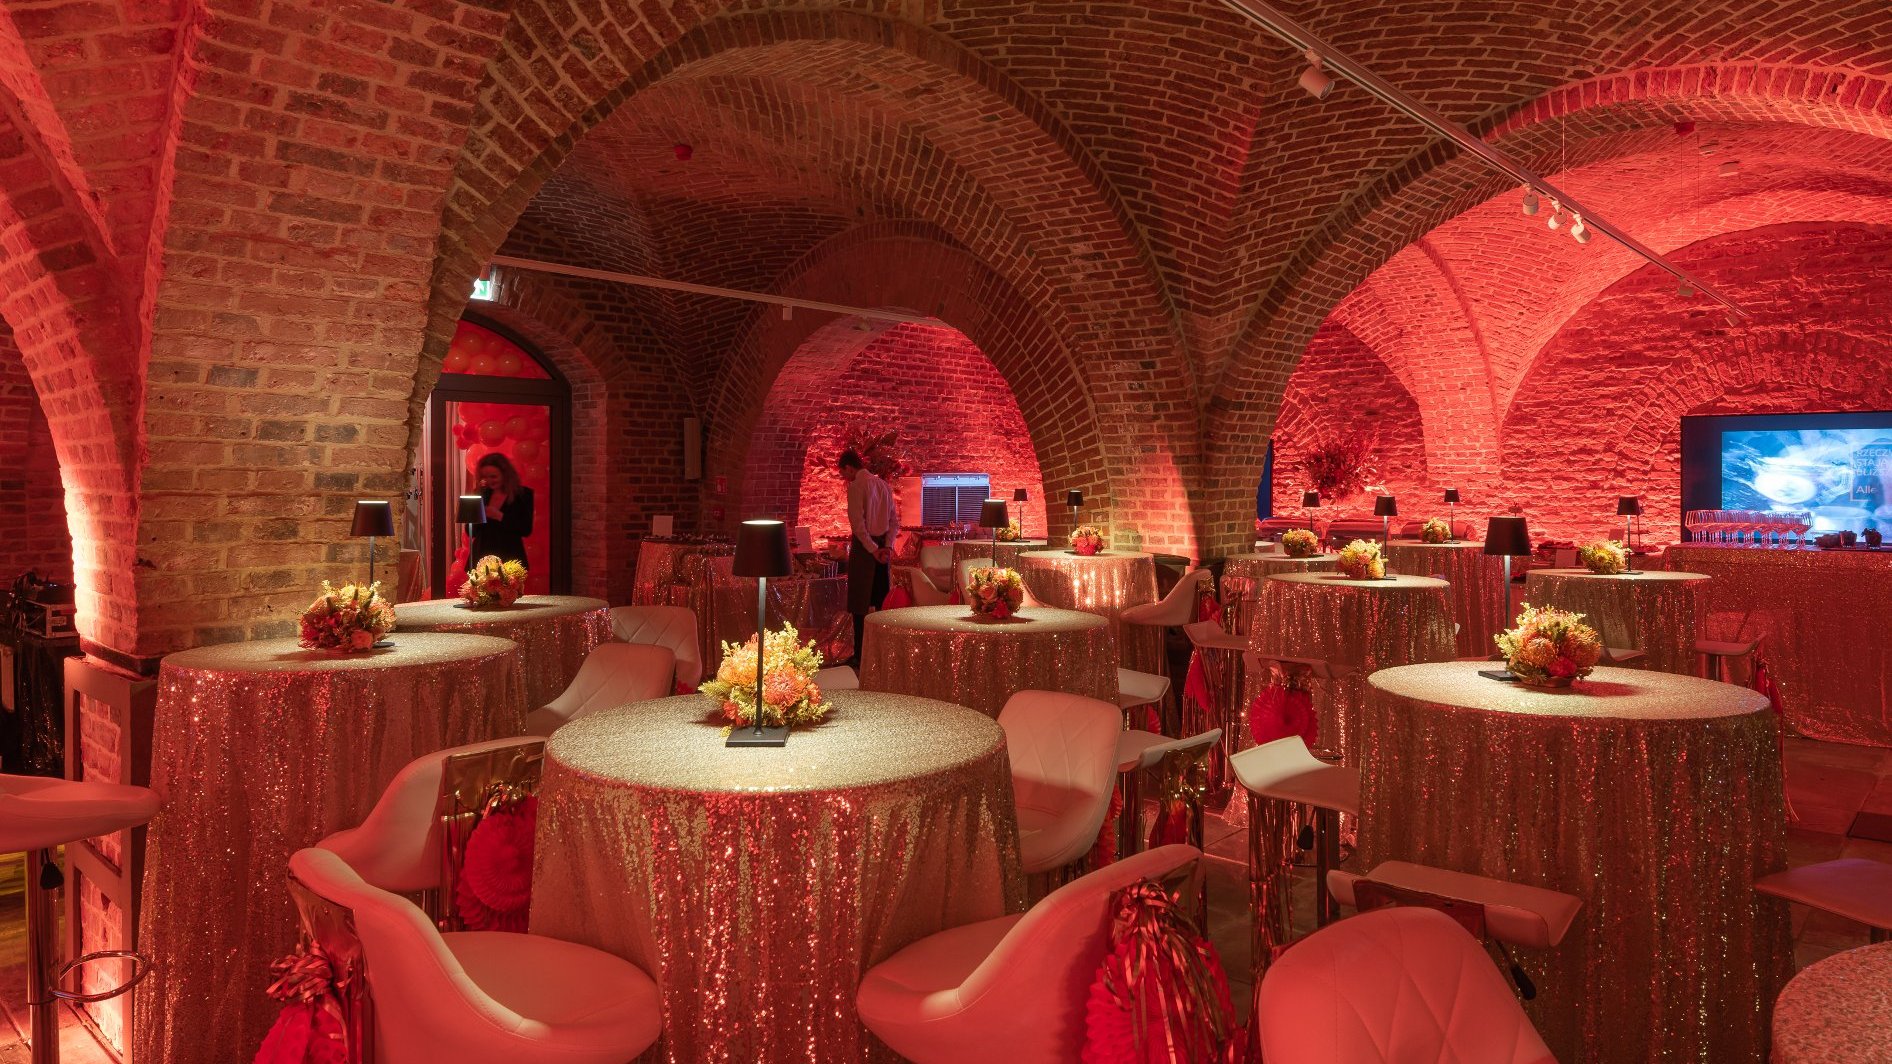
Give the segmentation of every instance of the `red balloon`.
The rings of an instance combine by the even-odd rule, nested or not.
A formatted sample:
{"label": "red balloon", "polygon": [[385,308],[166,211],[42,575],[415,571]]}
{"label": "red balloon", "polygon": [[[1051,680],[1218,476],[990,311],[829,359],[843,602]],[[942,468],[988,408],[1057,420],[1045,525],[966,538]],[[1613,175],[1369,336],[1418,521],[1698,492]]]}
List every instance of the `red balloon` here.
{"label": "red balloon", "polygon": [[523,364],[519,354],[513,350],[504,350],[497,357],[497,369],[499,374],[507,376],[518,376]]}
{"label": "red balloon", "polygon": [[528,420],[523,416],[515,414],[506,420],[505,425],[508,436],[517,439],[523,438],[528,428]]}
{"label": "red balloon", "polygon": [[464,373],[470,362],[470,358],[463,348],[455,347],[450,349],[443,361],[443,371],[451,373]]}
{"label": "red balloon", "polygon": [[512,449],[515,456],[523,462],[530,463],[539,457],[541,449],[540,445],[537,441],[527,438],[517,439]]}
{"label": "red balloon", "polygon": [[473,356],[471,364],[473,374],[486,375],[492,375],[496,365],[496,359],[489,353],[481,352]]}
{"label": "red balloon", "polygon": [[548,467],[543,463],[529,463],[521,468],[522,481],[529,483],[545,483],[548,471]]}
{"label": "red balloon", "polygon": [[462,344],[469,354],[475,357],[489,350],[490,335],[479,327],[467,326],[465,337]]}
{"label": "red balloon", "polygon": [[479,441],[488,446],[498,446],[505,438],[505,426],[497,420],[486,420],[479,426]]}

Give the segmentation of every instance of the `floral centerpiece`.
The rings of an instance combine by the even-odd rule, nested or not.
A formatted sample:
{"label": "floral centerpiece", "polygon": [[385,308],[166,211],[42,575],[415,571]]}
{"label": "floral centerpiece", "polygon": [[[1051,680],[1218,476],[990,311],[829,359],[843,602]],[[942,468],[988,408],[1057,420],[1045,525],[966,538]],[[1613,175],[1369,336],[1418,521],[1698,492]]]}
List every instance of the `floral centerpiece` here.
{"label": "floral centerpiece", "polygon": [[1379,545],[1371,541],[1353,540],[1337,554],[1336,568],[1347,577],[1358,580],[1384,578],[1386,564]]}
{"label": "floral centerpiece", "polygon": [[1319,551],[1318,539],[1312,531],[1304,529],[1291,529],[1282,535],[1280,542],[1283,551],[1288,557],[1299,558],[1311,557]]}
{"label": "floral centerpiece", "polygon": [[1077,554],[1088,556],[1097,554],[1104,547],[1104,533],[1099,527],[1087,524],[1079,527],[1072,532],[1069,538],[1070,545]]}
{"label": "floral centerpiece", "polygon": [[354,652],[368,650],[395,626],[395,614],[391,605],[380,596],[380,582],[365,587],[350,583],[338,589],[323,580],[320,593],[299,618],[299,643],[304,648]]}
{"label": "floral centerpiece", "polygon": [[1447,521],[1434,517],[1425,521],[1421,529],[1420,538],[1423,543],[1432,544],[1446,543],[1450,539],[1451,533],[1450,526]]}
{"label": "floral centerpiece", "polygon": [[967,582],[968,604],[977,616],[999,620],[1008,619],[1020,609],[1024,600],[1025,590],[1021,575],[1011,568],[978,567],[971,570]]}
{"label": "floral centerpiece", "polygon": [[475,608],[510,605],[524,593],[528,570],[518,561],[502,561],[496,556],[488,555],[481,558],[468,575],[460,590],[460,596],[468,607]]}
{"label": "floral centerpiece", "polygon": [[1581,564],[1592,573],[1603,575],[1613,575],[1625,572],[1628,566],[1628,554],[1623,545],[1615,541],[1601,540],[1583,545],[1578,551]]}
{"label": "floral centerpiece", "polygon": [[[833,708],[813,678],[823,665],[823,657],[813,641],[803,642],[794,626],[785,624],[781,630],[767,633],[763,652],[766,669],[763,684],[762,726],[769,727],[811,725],[824,719]],[[714,678],[700,685],[699,691],[717,703],[728,723],[739,728],[756,724],[757,637],[753,636],[745,644],[722,643],[722,661]]]}
{"label": "floral centerpiece", "polygon": [[1005,527],[996,530],[996,539],[1000,542],[1017,542],[1020,538],[1020,526],[1017,518],[1012,518]]}
{"label": "floral centerpiece", "polygon": [[1534,686],[1563,687],[1591,672],[1601,657],[1602,642],[1595,630],[1581,621],[1584,615],[1546,607],[1533,607],[1526,603],[1515,628],[1497,634],[1495,641],[1511,672],[1523,683]]}

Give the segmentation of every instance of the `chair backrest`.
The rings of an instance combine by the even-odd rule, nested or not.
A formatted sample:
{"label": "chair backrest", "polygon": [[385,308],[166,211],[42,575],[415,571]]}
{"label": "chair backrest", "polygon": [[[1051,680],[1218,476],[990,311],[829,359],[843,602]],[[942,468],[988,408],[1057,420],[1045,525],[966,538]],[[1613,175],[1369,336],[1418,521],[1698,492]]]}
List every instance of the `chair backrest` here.
{"label": "chair backrest", "polygon": [[1173,740],[1147,748],[1142,752],[1139,769],[1151,768],[1171,757],[1183,759],[1204,757],[1208,750],[1220,742],[1222,731],[1216,728],[1188,737]]}
{"label": "chair backrest", "polygon": [[1116,782],[1117,746],[1122,728],[1122,712],[1116,705],[1084,696],[1049,691],[1021,691],[1011,695],[997,718],[1005,733],[1017,804],[1027,808],[1059,808],[1065,806],[1074,792],[1086,796],[1104,795],[1106,802],[1099,806],[1097,821],[1085,834],[1094,837],[1107,813],[1107,797]]}
{"label": "chair backrest", "polygon": [[694,688],[701,681],[702,667],[695,612],[687,607],[654,605],[634,605],[613,608],[610,612],[615,639],[625,643],[661,646],[670,649],[675,656],[675,682]]}
{"label": "chair backrest", "polygon": [[931,544],[920,547],[918,558],[919,566],[923,569],[937,571],[949,571],[953,569],[954,550],[951,544]]}
{"label": "chair backrest", "polygon": [[448,1059],[460,1064],[496,1064],[530,1058],[535,1046],[527,1039],[544,1025],[505,1006],[479,988],[420,909],[406,899],[365,882],[341,856],[320,847],[299,850],[290,858],[290,873],[305,890],[350,912],[365,961],[373,1004],[377,1058],[386,1063]]}
{"label": "chair backrest", "polygon": [[1112,895],[1121,888],[1144,879],[1162,881],[1199,859],[1202,852],[1191,846],[1172,845],[1141,852],[1086,875],[1049,894],[1025,913],[953,993],[963,1023],[980,1024],[1005,1033],[992,1041],[1007,1046],[1007,1060],[1078,1060],[1085,1035],[1088,991],[1108,950]]}
{"label": "chair backrest", "polygon": [[945,605],[950,597],[950,591],[942,591],[935,585],[930,577],[922,570],[911,566],[894,566],[891,571],[892,582],[896,584],[905,583],[915,606]]}
{"label": "chair backrest", "polygon": [[594,711],[626,703],[663,697],[672,693],[676,656],[665,646],[606,642],[592,650],[567,688],[553,701],[530,715],[527,724],[528,734],[549,735],[555,728]]}
{"label": "chair backrest", "polygon": [[987,568],[995,566],[994,559],[990,557],[970,557],[958,561],[955,572],[955,588],[964,595],[969,585],[972,570],[976,568]]}
{"label": "chair backrest", "polygon": [[822,668],[815,673],[814,679],[818,687],[825,693],[859,689],[859,678],[856,670],[849,666],[840,665]]}
{"label": "chair backrest", "polygon": [[1431,908],[1383,908],[1320,929],[1283,953],[1266,972],[1258,996],[1256,1016],[1264,1058],[1271,1064],[1311,1064],[1335,1061],[1422,1064],[1477,1060],[1494,1064],[1554,1064],[1554,1060],[1485,950],[1451,918]]}
{"label": "chair backrest", "polygon": [[543,752],[543,740],[512,737],[445,749],[414,759],[397,773],[359,826],[328,836],[320,845],[342,856],[362,879],[381,889],[406,894],[442,887],[444,880],[443,781],[448,760],[456,757],[483,759],[482,755],[495,755],[509,766],[516,764],[515,778],[535,784]]}

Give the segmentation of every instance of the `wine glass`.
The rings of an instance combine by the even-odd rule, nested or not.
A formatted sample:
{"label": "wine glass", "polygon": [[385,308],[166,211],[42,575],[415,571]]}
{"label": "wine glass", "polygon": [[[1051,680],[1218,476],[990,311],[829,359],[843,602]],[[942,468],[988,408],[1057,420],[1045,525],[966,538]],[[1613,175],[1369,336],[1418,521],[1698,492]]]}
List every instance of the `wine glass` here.
{"label": "wine glass", "polygon": [[1797,545],[1804,548],[1806,534],[1810,529],[1813,515],[1811,511],[1793,511],[1788,515],[1789,521],[1789,527],[1793,534]]}
{"label": "wine glass", "polygon": [[1697,542],[1701,539],[1696,530],[1700,528],[1702,511],[1698,510],[1689,510],[1684,512],[1683,523],[1688,533],[1688,537],[1691,542]]}

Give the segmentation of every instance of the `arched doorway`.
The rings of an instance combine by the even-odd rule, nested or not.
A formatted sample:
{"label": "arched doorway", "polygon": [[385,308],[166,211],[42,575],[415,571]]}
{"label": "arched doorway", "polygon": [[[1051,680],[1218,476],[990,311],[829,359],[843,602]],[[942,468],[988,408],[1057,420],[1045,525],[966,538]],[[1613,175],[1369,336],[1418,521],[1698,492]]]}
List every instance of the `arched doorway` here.
{"label": "arched doorway", "polygon": [[457,497],[478,492],[475,469],[486,455],[501,454],[517,468],[522,485],[533,492],[533,528],[526,538],[528,593],[568,593],[571,587],[570,500],[570,387],[565,378],[524,339],[500,325],[470,313],[460,323],[429,401],[424,425],[421,485],[412,499],[409,526],[421,530],[415,541],[402,546],[423,551],[427,598],[456,594],[468,561],[466,528],[454,522]]}

